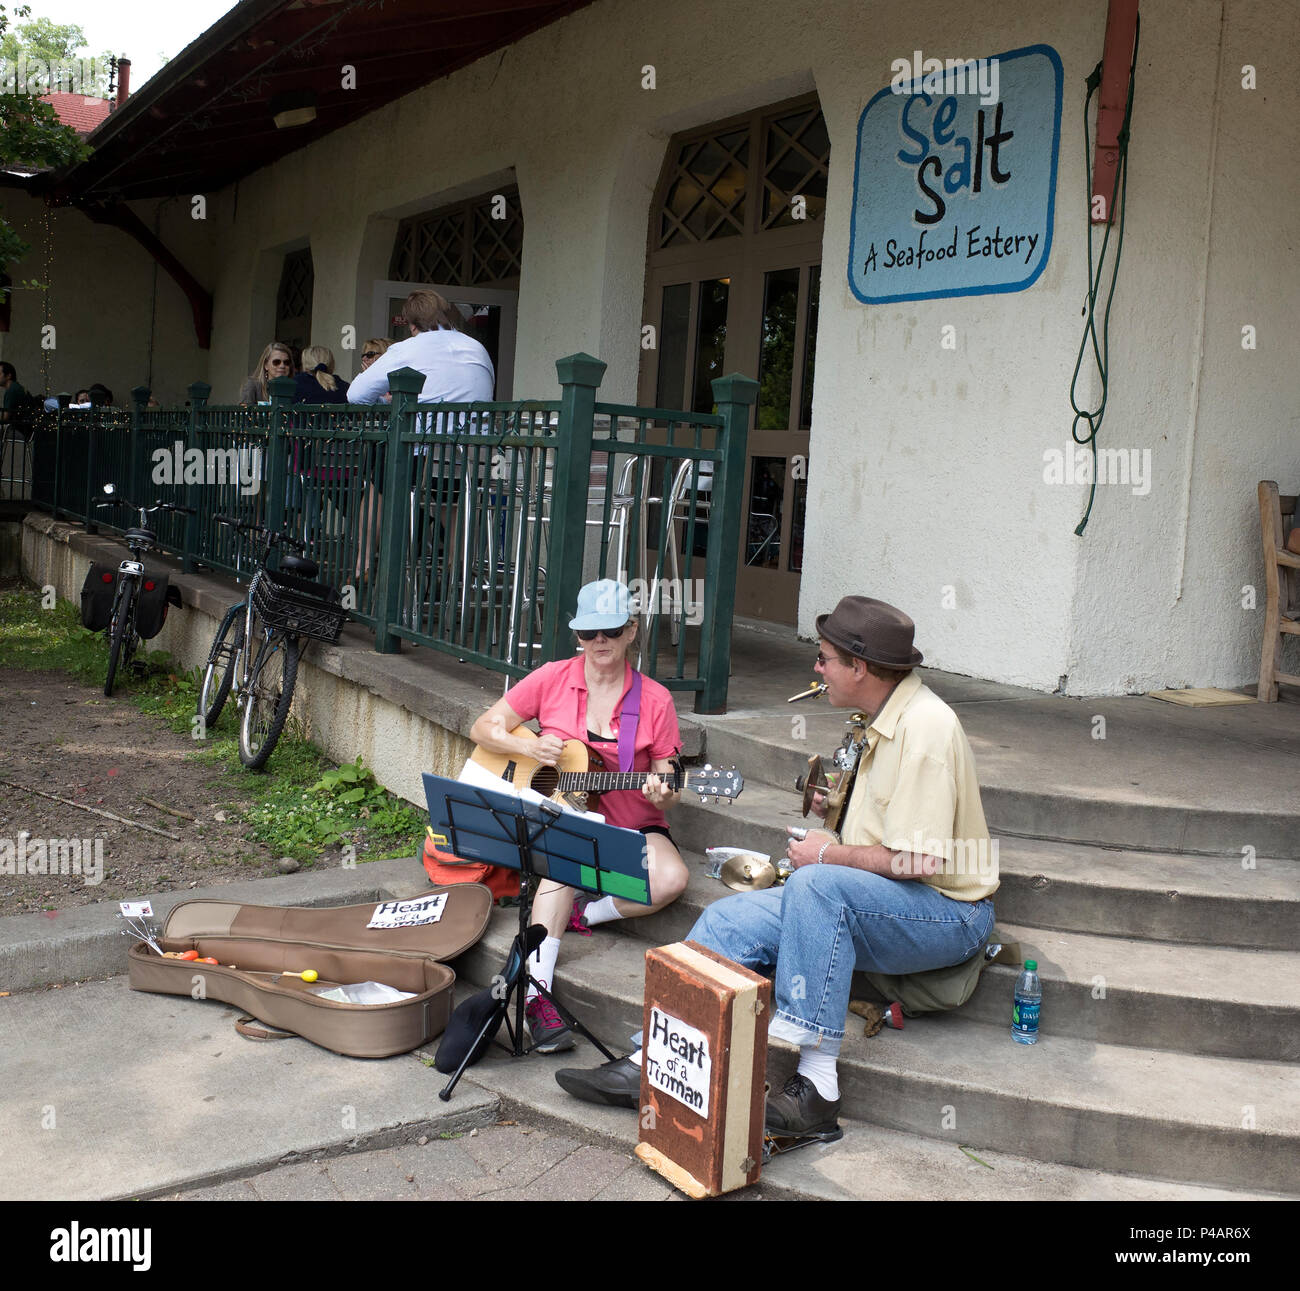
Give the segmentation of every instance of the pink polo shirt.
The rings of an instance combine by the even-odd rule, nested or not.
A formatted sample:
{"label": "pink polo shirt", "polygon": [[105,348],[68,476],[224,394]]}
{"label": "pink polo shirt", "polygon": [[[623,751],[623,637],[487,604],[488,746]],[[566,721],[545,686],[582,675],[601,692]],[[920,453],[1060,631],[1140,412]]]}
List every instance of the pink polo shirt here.
{"label": "pink polo shirt", "polygon": [[[632,682],[633,668],[626,663],[623,692],[610,719],[615,739],[597,744],[587,738],[587,709],[588,691],[585,675],[585,657],[581,654],[541,666],[506,692],[505,699],[522,720],[538,719],[542,733],[593,744],[609,770],[618,771],[617,739],[621,710]],[[652,679],[643,677],[639,716],[634,749],[633,771],[649,771],[654,760],[671,758],[680,751],[680,736],[675,708],[669,690]],[[639,790],[610,792],[601,796],[595,806],[612,825],[638,830],[650,826],[667,827],[664,813],[650,804]]]}

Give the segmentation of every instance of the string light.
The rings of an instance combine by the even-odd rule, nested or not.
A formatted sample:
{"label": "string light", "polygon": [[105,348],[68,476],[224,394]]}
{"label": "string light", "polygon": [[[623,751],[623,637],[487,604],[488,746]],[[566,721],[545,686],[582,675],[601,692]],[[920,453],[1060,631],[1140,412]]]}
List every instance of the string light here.
{"label": "string light", "polygon": [[44,245],[44,266],[41,287],[43,298],[42,360],[43,391],[48,394],[51,388],[50,373],[50,366],[53,348],[45,345],[45,337],[49,334],[43,329],[50,325],[52,309],[51,298],[53,275],[53,208],[47,203],[43,210],[42,221]]}

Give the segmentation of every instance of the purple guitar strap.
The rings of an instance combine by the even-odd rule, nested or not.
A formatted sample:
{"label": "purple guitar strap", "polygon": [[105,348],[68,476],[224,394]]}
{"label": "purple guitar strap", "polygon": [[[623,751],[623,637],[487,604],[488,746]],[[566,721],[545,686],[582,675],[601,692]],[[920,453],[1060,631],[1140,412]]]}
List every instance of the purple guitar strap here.
{"label": "purple guitar strap", "polygon": [[635,742],[639,720],[640,703],[642,687],[642,675],[634,668],[630,688],[623,702],[620,718],[620,726],[617,747],[620,773],[628,773],[634,769]]}

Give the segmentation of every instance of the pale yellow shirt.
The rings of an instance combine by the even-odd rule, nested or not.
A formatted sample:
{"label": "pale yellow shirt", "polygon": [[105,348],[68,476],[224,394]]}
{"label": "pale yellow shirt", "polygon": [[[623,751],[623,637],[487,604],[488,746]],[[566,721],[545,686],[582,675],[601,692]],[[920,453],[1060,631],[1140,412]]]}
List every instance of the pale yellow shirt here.
{"label": "pale yellow shirt", "polygon": [[941,871],[919,879],[954,899],[971,902],[990,896],[998,887],[997,842],[989,838],[971,748],[954,711],[911,673],[898,684],[869,727],[854,787],[840,833],[845,844],[863,846],[882,844],[890,849],[943,858]]}

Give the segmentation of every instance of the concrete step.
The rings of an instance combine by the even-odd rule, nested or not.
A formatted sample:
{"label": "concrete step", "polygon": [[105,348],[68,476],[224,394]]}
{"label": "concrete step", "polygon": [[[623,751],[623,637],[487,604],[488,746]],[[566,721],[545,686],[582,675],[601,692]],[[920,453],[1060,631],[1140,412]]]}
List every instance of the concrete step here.
{"label": "concrete step", "polygon": [[[1004,940],[1020,942],[1022,958],[1036,958],[1044,991],[1044,1025],[1054,1034],[1114,1044],[1275,1061],[1300,1061],[1300,955],[1293,951],[1248,951],[1211,945],[1179,945],[1126,937],[1055,931],[1012,924],[999,916],[997,926]],[[685,939],[705,906],[733,893],[705,874],[703,857],[687,856],[692,875],[684,894],[665,910],[594,933],[600,939],[620,934],[655,946]],[[998,1026],[1008,1025],[1018,966],[991,964],[961,1014]],[[863,978],[856,995],[874,999],[874,992]]]}
{"label": "concrete step", "polygon": [[[994,833],[1144,850],[1205,855],[1236,854],[1248,844],[1260,855],[1300,859],[1300,803],[1294,791],[1300,772],[1293,718],[1257,707],[1221,711],[1184,710],[1146,698],[1074,701],[1044,696],[1021,699],[982,699],[972,680],[933,674],[926,681],[956,709],[974,749],[986,816]],[[810,753],[827,758],[845,733],[845,713],[808,700],[800,705],[693,718],[704,729],[706,759],[717,765],[735,765],[750,786],[765,784],[792,791],[796,777],[805,772]],[[1092,739],[1094,715],[1107,718],[1107,739]]]}
{"label": "concrete step", "polygon": [[[1275,1199],[1278,1195],[1198,1186],[1111,1172],[1059,1165],[1014,1155],[972,1141],[951,1130],[945,1137],[927,1137],[841,1117],[844,1138],[831,1145],[814,1145],[773,1158],[763,1169],[758,1186],[743,1193],[774,1200],[1032,1200],[1195,1201]],[[582,1040],[574,1050],[554,1055],[530,1055],[518,1060],[494,1048],[465,1078],[500,1099],[502,1115],[630,1152],[637,1140],[638,1122],[632,1111],[591,1105],[574,1100],[556,1086],[553,1073],[564,1067],[592,1067],[603,1061],[599,1052]],[[449,1106],[455,1108],[459,1096],[454,1094]]]}
{"label": "concrete step", "polygon": [[[1288,951],[1300,944],[1300,874],[1293,861],[1262,856],[1244,858],[1241,852],[1222,857],[1136,852],[1070,843],[996,836],[1001,883],[995,901],[999,919],[1036,927],[1133,936],[1155,940]],[[679,847],[701,854],[708,846],[747,847],[775,857],[784,851],[787,826],[817,824],[800,816],[798,794],[771,786],[746,784],[743,794],[729,806],[702,807],[686,799],[673,811],[670,824]]]}
{"label": "concrete step", "polygon": [[[931,1136],[954,1133],[961,1142],[1070,1166],[1206,1185],[1300,1193],[1300,1093],[1292,1067],[1284,1063],[1135,1048],[1048,1032],[1036,1047],[1016,1046],[1004,1025],[990,1025],[963,1013],[909,1020],[907,1028],[867,1039],[851,1027],[840,1057],[840,1074],[845,1116],[891,1129]],[[567,937],[558,979],[561,998],[611,1047],[623,1046],[642,1023],[644,941],[613,932],[586,939]],[[486,937],[456,964],[459,975],[485,986],[501,968],[515,924],[512,910],[497,911]],[[794,1049],[778,1044],[768,1077],[774,1085],[792,1070]]]}

